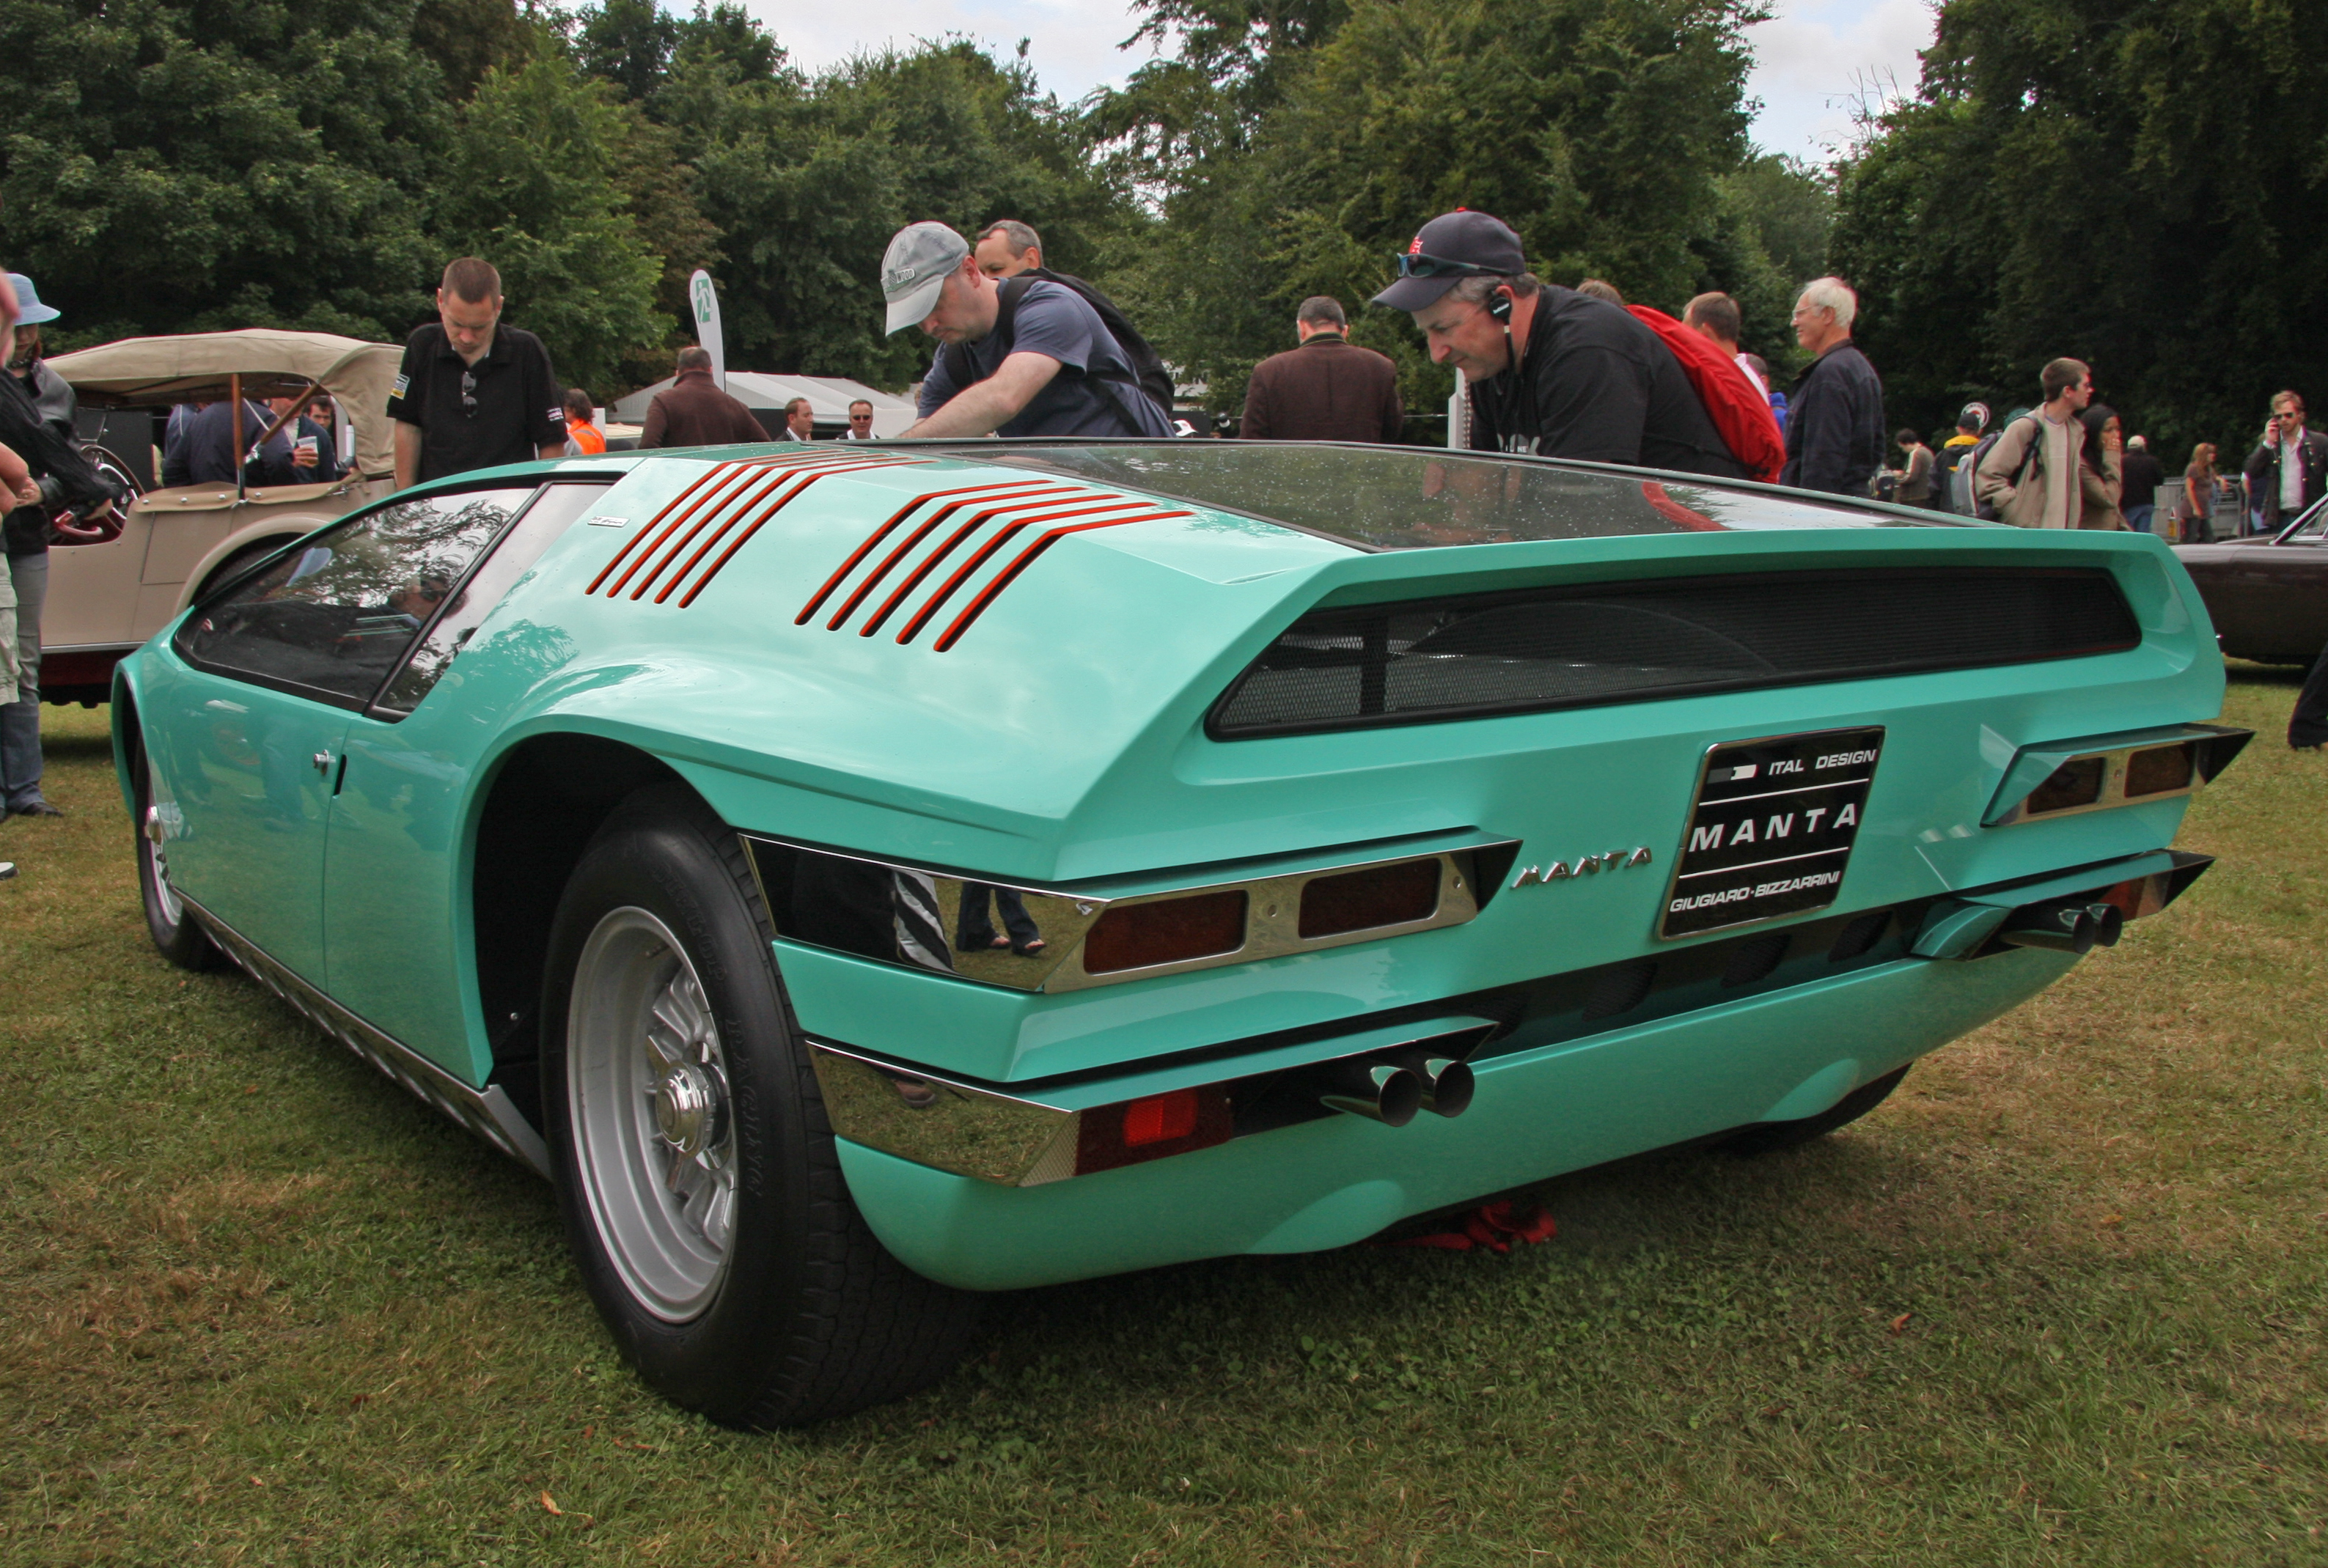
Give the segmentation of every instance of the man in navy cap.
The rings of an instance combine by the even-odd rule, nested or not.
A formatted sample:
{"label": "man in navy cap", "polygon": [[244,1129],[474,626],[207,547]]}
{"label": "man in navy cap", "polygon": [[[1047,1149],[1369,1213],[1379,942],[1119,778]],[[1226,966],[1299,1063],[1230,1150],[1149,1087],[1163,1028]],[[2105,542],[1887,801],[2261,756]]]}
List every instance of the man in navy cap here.
{"label": "man in navy cap", "polygon": [[1397,260],[1401,277],[1372,303],[1411,312],[1435,361],[1457,368],[1469,387],[1471,448],[1624,464],[1732,478],[1750,476],[1723,440],[1682,366],[1648,327],[1621,307],[1567,288],[1544,284],[1528,271],[1519,237],[1489,214],[1459,210],[1428,222]]}

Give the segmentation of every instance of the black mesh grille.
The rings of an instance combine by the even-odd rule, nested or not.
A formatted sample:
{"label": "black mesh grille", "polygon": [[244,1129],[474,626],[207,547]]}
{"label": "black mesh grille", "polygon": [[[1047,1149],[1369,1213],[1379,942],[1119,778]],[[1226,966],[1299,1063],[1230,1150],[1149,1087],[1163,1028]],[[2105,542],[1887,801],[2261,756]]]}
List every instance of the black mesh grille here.
{"label": "black mesh grille", "polygon": [[1720,690],[1811,683],[2074,657],[2137,646],[2141,633],[2117,584],[2104,570],[1910,569],[1720,577],[1523,591],[1312,612],[1279,637],[1216,705],[1208,728],[1218,738],[1233,738],[1618,703]]}

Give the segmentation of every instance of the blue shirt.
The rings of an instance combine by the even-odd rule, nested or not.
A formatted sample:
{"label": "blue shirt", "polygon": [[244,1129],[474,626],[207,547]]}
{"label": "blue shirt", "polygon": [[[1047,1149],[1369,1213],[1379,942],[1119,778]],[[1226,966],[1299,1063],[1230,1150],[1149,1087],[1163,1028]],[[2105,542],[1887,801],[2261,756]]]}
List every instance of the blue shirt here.
{"label": "blue shirt", "polygon": [[[1141,390],[1127,357],[1092,306],[1068,286],[1045,280],[1035,280],[1021,296],[1007,339],[1000,331],[963,346],[975,368],[972,382],[991,378],[1009,352],[1037,352],[1058,361],[1060,370],[1016,416],[997,428],[1002,437],[1170,437],[1171,429],[1164,413]],[[920,417],[927,418],[964,389],[951,375],[946,348],[941,347],[921,388],[917,405]]]}

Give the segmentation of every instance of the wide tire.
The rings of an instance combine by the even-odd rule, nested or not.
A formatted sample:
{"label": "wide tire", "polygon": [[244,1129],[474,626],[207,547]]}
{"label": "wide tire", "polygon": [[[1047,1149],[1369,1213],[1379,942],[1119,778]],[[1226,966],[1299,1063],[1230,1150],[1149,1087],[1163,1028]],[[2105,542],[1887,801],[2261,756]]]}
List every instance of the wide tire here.
{"label": "wide tire", "polygon": [[737,838],[686,789],[661,784],[631,796],[597,833],[568,882],[552,927],[542,1011],[542,1100],[569,1244],[587,1286],[627,1360],[665,1398],[728,1425],[752,1428],[810,1424],[897,1398],[941,1378],[955,1365],[975,1329],[979,1298],[925,1281],[887,1254],[850,1199],[807,1056],[791,1030],[770,947],[773,935]]}
{"label": "wide tire", "polygon": [[197,972],[218,970],[228,963],[227,956],[212,941],[171,886],[167,866],[167,840],[176,822],[163,821],[174,808],[155,809],[152,767],[140,735],[132,754],[136,803],[133,820],[142,904],[150,937],[162,956],[175,966]]}
{"label": "wide tire", "polygon": [[1741,1157],[1753,1157],[1808,1143],[1864,1116],[1883,1102],[1905,1076],[1910,1067],[1904,1066],[1850,1092],[1823,1114],[1792,1121],[1760,1122],[1742,1130],[1722,1145],[1728,1153]]}

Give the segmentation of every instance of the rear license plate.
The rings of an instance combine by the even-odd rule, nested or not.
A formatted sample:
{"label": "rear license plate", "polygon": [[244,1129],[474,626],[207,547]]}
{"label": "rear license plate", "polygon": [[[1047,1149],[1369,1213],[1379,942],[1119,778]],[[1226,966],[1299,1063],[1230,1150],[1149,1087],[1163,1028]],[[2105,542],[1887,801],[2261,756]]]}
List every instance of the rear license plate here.
{"label": "rear license plate", "polygon": [[1658,930],[1660,938],[1676,938],[1825,908],[1836,900],[1886,732],[1881,726],[1721,744],[1708,751]]}

